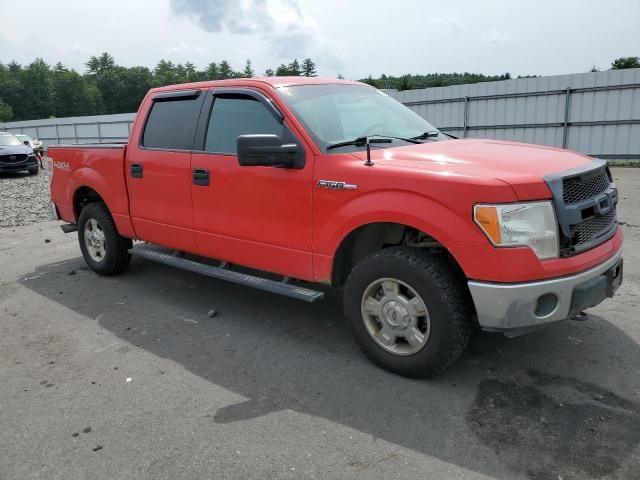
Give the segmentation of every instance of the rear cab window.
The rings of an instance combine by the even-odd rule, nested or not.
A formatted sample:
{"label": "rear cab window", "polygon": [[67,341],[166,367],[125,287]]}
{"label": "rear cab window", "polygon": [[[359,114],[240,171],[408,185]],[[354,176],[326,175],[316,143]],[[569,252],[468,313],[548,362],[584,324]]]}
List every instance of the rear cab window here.
{"label": "rear cab window", "polygon": [[192,150],[193,146],[196,127],[202,104],[202,95],[198,92],[190,96],[171,96],[154,99],[152,106],[146,121],[141,144],[142,148],[169,150]]}

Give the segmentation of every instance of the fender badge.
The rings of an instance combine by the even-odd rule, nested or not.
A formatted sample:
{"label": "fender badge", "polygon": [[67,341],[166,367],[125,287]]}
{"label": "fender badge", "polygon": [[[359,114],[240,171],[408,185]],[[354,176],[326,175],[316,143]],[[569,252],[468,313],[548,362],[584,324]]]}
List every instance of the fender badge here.
{"label": "fender badge", "polygon": [[356,184],[349,184],[342,181],[318,180],[316,184],[317,188],[323,188],[339,190],[354,190],[358,188]]}

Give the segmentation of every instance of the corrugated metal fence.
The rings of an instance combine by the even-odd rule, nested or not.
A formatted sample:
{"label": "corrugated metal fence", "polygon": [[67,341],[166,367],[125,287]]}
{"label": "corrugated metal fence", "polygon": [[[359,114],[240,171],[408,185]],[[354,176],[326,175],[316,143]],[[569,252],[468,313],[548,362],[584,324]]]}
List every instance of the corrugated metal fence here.
{"label": "corrugated metal fence", "polygon": [[125,114],[59,118],[4,123],[0,125],[0,131],[6,131],[14,133],[22,133],[42,140],[45,146],[57,144],[73,144],[125,142],[128,138],[135,117],[135,113]]}
{"label": "corrugated metal fence", "polygon": [[602,158],[616,159],[640,159],[640,69],[622,70],[522,79],[444,87],[388,93],[439,128],[460,137],[477,137],[518,141],[567,148]]}
{"label": "corrugated metal fence", "polygon": [[[640,69],[623,70],[521,79],[425,89],[387,92],[439,128],[461,137],[478,137],[519,141],[567,148],[603,158],[615,159],[640,159]],[[114,115],[79,117],[13,122],[0,124],[0,130],[23,133],[40,138],[47,145],[58,143],[98,143],[127,141],[135,114]]]}

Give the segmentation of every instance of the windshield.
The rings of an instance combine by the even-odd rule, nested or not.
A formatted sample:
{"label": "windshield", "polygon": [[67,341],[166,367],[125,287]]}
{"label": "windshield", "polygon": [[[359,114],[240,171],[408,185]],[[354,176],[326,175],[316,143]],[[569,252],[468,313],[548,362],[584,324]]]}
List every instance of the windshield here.
{"label": "windshield", "polygon": [[[415,137],[437,130],[431,125],[411,110],[382,92],[371,87],[360,85],[326,84],[324,85],[302,85],[277,88],[277,92],[312,136],[318,145],[323,149],[332,144],[351,141],[362,136],[384,135],[408,138]],[[350,148],[363,148],[360,146],[350,146]]]}
{"label": "windshield", "polygon": [[17,134],[16,137],[22,141],[27,141],[31,142],[33,140],[27,135],[21,134]]}
{"label": "windshield", "polygon": [[5,146],[13,146],[22,145],[21,141],[16,137],[12,135],[0,135],[0,145]]}

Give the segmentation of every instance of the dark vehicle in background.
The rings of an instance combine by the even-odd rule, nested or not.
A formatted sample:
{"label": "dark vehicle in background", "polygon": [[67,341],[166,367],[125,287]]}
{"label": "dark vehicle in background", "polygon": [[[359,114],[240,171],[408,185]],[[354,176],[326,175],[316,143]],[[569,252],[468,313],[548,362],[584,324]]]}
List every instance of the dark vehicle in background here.
{"label": "dark vehicle in background", "polygon": [[24,144],[30,146],[33,150],[40,163],[40,167],[43,167],[44,148],[43,147],[42,141],[36,138],[34,139],[28,135],[24,134],[13,134]]}
{"label": "dark vehicle in background", "polygon": [[5,133],[0,133],[0,173],[4,173],[25,171],[31,174],[37,174],[39,170],[39,164],[33,148],[29,145],[25,145],[22,141],[13,134]]}

